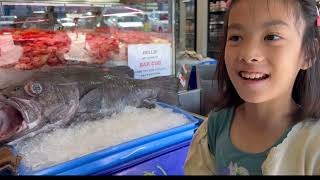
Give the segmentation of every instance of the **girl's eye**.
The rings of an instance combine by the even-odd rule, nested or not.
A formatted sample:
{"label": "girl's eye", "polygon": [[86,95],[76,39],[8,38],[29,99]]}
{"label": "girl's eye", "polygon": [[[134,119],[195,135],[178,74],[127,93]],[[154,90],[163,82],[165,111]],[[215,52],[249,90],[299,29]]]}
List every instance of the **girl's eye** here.
{"label": "girl's eye", "polygon": [[281,37],[277,35],[267,35],[264,39],[264,40],[269,41],[276,41],[281,39]]}
{"label": "girl's eye", "polygon": [[234,42],[238,42],[242,40],[243,39],[239,36],[232,36],[227,40]]}

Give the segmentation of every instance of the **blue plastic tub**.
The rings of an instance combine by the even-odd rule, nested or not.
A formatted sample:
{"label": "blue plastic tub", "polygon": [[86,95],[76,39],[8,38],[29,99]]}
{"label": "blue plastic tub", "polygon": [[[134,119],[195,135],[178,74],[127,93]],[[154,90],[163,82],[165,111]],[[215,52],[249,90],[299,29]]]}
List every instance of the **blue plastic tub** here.
{"label": "blue plastic tub", "polygon": [[[156,176],[180,176],[184,175],[184,164],[187,157],[187,154],[189,150],[191,141],[185,141],[185,142],[171,146],[170,147],[157,152],[148,156],[149,160],[143,157],[132,162],[127,165],[122,169],[113,173],[112,171],[108,171],[96,174],[97,175],[103,175],[124,176],[128,175],[141,176],[151,175]],[[135,161],[140,162],[135,164]]]}
{"label": "blue plastic tub", "polygon": [[92,175],[112,169],[116,169],[124,164],[129,163],[133,161],[142,157],[147,157],[147,156],[162,150],[169,147],[186,141],[190,141],[199,123],[199,119],[198,119],[177,107],[169,105],[162,103],[157,103],[163,107],[172,109],[174,112],[182,114],[191,122],[188,124],[144,137],[111,147],[105,149],[100,151],[95,152],[51,167],[35,171],[31,171],[22,165],[19,170],[19,175]]}
{"label": "blue plastic tub", "polygon": [[213,65],[217,64],[217,61],[214,59],[207,59],[209,60],[202,61],[199,63],[197,64],[200,65]]}

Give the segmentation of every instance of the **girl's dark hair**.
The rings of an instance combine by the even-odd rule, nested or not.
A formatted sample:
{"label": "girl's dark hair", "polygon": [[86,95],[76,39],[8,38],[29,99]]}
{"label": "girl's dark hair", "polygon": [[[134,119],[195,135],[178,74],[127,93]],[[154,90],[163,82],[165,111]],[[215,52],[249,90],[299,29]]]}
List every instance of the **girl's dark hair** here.
{"label": "girl's dark hair", "polygon": [[[317,18],[318,17],[316,0],[293,0],[286,2],[296,6],[292,12],[293,13],[297,12],[296,17],[304,20],[306,29],[303,33],[302,49],[306,61],[313,65],[308,70],[300,70],[295,81],[295,82],[292,94],[294,101],[301,106],[300,110],[294,114],[294,120],[297,122],[307,118],[320,118],[320,52],[320,37],[319,28],[316,24]],[[223,42],[221,44],[221,53],[218,58],[218,63],[215,77],[218,81],[218,97],[214,103],[214,107],[218,110],[234,106],[238,106],[244,102],[240,97],[229,78],[226,68],[224,56],[225,54],[225,49],[227,38],[228,22],[230,9],[232,9],[232,5],[231,6],[226,14]],[[233,0],[232,4],[237,3]]]}

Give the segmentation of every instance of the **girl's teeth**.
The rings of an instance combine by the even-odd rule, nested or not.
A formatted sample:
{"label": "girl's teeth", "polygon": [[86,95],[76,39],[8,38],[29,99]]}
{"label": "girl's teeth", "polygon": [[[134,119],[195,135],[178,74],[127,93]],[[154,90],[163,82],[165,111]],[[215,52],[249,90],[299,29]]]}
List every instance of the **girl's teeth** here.
{"label": "girl's teeth", "polygon": [[260,73],[253,73],[241,72],[241,76],[244,78],[249,79],[260,79],[264,77],[265,76],[267,75]]}
{"label": "girl's teeth", "polygon": [[262,78],[263,76],[264,75],[260,75],[256,74],[254,78],[255,79]]}

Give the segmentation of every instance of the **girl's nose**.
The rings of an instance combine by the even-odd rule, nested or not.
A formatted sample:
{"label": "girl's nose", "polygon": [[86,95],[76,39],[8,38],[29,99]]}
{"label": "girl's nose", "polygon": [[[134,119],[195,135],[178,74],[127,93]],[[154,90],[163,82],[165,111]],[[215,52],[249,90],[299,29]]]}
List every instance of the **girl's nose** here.
{"label": "girl's nose", "polygon": [[248,63],[256,63],[260,62],[264,60],[264,57],[261,48],[260,48],[258,43],[255,43],[251,41],[252,42],[247,42],[241,46],[244,46],[241,48],[240,55],[240,60],[245,62]]}
{"label": "girl's nose", "polygon": [[247,57],[243,58],[241,58],[241,60],[247,63],[251,63],[260,62],[261,60],[261,58]]}

